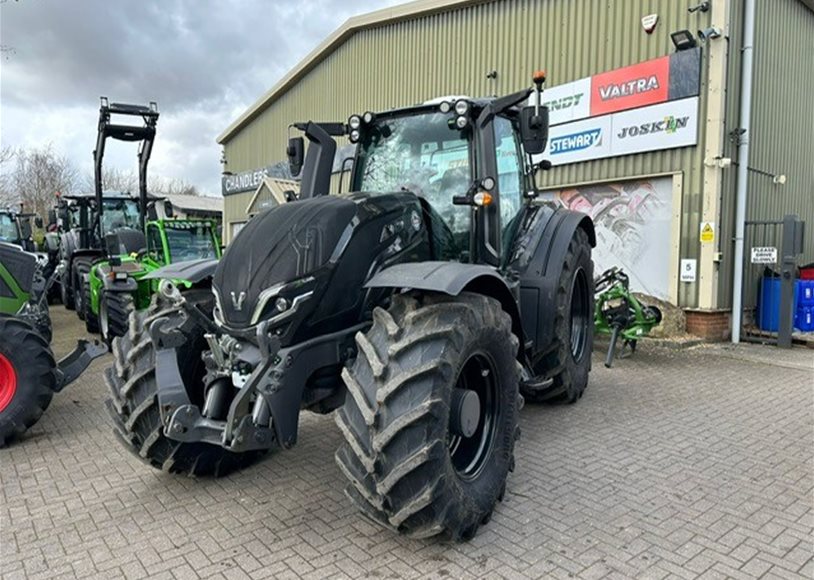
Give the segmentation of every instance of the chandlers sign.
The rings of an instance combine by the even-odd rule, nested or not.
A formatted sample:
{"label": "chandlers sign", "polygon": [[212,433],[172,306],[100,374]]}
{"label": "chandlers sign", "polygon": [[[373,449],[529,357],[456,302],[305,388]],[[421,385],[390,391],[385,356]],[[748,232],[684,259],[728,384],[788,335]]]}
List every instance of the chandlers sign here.
{"label": "chandlers sign", "polygon": [[548,105],[551,125],[547,150],[538,158],[547,158],[555,165],[692,145],[697,143],[698,110],[700,83],[700,48],[695,48],[554,87],[544,92],[544,102]]}
{"label": "chandlers sign", "polygon": [[701,48],[697,47],[633,65],[617,69],[547,89],[544,94],[543,102],[548,106],[551,126],[615,112],[677,100],[699,95],[700,85]]}

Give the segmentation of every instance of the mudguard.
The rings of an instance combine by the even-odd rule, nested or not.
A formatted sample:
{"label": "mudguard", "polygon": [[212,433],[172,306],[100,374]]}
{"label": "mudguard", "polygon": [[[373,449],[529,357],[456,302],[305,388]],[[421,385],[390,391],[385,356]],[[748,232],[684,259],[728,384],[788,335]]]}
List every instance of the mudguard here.
{"label": "mudguard", "polygon": [[512,318],[512,330],[520,339],[524,340],[523,328],[518,303],[519,297],[516,286],[510,286],[506,279],[493,267],[484,265],[437,261],[420,262],[397,264],[377,272],[365,285],[366,288],[383,288],[420,290],[445,293],[455,297],[465,290],[489,296],[499,300],[503,308]]}
{"label": "mudguard", "polygon": [[552,307],[556,300],[557,287],[569,246],[577,229],[584,229],[593,248],[596,244],[594,225],[590,217],[582,213],[563,209],[553,209],[543,206],[537,206],[530,209],[530,215],[516,239],[510,268],[520,274],[520,301],[523,324],[533,352],[545,350],[552,341],[555,311]]}
{"label": "mudguard", "polygon": [[218,263],[218,259],[200,259],[190,261],[182,262],[161,267],[145,275],[142,279],[159,279],[182,280],[195,284],[213,276]]}

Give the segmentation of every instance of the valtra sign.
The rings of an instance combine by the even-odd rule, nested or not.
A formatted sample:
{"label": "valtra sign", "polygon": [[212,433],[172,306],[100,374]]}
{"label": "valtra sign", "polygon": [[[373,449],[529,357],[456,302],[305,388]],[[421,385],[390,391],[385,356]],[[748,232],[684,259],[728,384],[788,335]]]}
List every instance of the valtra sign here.
{"label": "valtra sign", "polygon": [[[698,96],[700,89],[701,48],[678,52],[630,66],[617,69],[552,87],[544,92],[543,101],[549,108],[550,124],[553,126],[612,113]],[[533,105],[534,97],[528,102]]]}
{"label": "valtra sign", "polygon": [[635,65],[596,75],[591,80],[591,115],[593,116],[660,103],[668,100],[669,82],[669,56],[659,58]]}

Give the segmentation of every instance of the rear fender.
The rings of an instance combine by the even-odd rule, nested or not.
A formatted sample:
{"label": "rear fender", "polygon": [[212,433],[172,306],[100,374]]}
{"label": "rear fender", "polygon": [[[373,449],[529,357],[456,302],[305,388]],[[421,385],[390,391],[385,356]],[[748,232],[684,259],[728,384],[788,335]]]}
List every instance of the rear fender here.
{"label": "rear fender", "polygon": [[552,210],[546,207],[535,208],[536,214],[528,223],[526,229],[517,236],[521,241],[525,239],[526,247],[514,257],[509,267],[520,274],[520,307],[522,314],[522,322],[533,352],[538,352],[549,347],[552,338],[555,310],[552,306],[556,300],[556,291],[570,243],[578,229],[584,230],[588,236],[591,246],[595,247],[596,239],[593,221],[583,213],[562,209]]}
{"label": "rear fender", "polygon": [[366,288],[410,289],[436,292],[456,296],[465,291],[489,296],[498,300],[503,308],[512,317],[512,331],[522,341],[524,337],[520,313],[514,291],[496,269],[490,266],[452,262],[429,261],[422,262],[398,264],[377,272],[366,284]]}

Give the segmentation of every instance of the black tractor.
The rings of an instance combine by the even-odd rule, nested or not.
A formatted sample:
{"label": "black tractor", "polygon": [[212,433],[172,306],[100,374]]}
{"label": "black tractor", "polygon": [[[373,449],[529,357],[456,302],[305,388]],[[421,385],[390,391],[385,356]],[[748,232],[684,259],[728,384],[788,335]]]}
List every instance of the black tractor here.
{"label": "black tractor", "polygon": [[[80,319],[85,320],[88,313],[87,303],[90,295],[88,275],[95,261],[108,255],[136,252],[145,248],[144,226],[149,204],[155,199],[147,194],[147,168],[151,155],[159,113],[156,103],[152,102],[147,106],[110,102],[102,96],[97,131],[97,143],[94,152],[94,170],[95,192],[91,194],[66,195],[61,197],[57,211],[62,230],[60,254],[64,272],[61,281],[62,302],[67,308],[76,310]],[[120,141],[139,143],[139,191],[137,196],[122,192],[104,192],[103,187],[103,162],[106,142],[108,138]],[[141,119],[142,125],[113,123],[114,116],[129,118],[136,117]],[[91,313],[91,320],[86,320],[86,324],[92,332],[98,332],[98,320]]]}
{"label": "black tractor", "polygon": [[[536,74],[536,87],[500,98],[446,100],[375,114],[354,115],[345,123],[297,123],[309,142],[306,154],[301,136],[289,141],[288,153],[294,175],[302,171],[301,198],[258,214],[239,233],[219,264],[186,266],[184,278],[212,278],[212,294],[181,295],[170,280],[180,276],[172,266],[154,274],[163,278],[150,310],[131,316],[129,333],[114,344],[115,365],[107,371],[109,406],[118,433],[129,448],[155,468],[195,475],[222,474],[247,465],[271,450],[296,444],[300,409],[335,414],[342,441],[335,456],[350,499],[369,518],[387,527],[417,537],[444,535],[456,540],[471,538],[504,496],[508,472],[514,469],[519,411],[524,401],[573,403],[582,396],[588,382],[592,341],[594,228],[588,217],[537,202],[532,157],[545,150],[549,112],[539,104],[544,76]],[[347,137],[355,146],[350,193],[327,195],[336,148],[335,137]]]}

